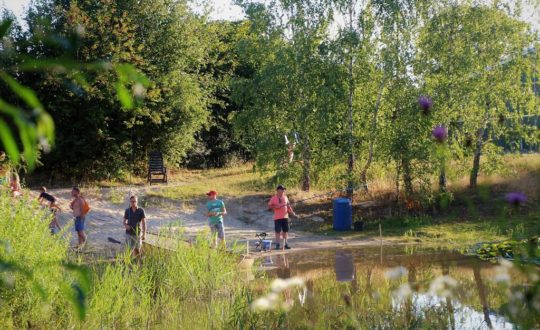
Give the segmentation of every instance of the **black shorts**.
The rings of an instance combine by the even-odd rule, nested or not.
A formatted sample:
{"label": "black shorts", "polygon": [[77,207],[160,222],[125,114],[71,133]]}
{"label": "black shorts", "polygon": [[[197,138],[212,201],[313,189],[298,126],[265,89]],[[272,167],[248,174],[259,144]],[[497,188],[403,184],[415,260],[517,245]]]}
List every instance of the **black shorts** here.
{"label": "black shorts", "polygon": [[287,218],[283,219],[280,219],[274,220],[275,230],[276,233],[282,232],[286,232],[285,233],[289,231],[289,223]]}

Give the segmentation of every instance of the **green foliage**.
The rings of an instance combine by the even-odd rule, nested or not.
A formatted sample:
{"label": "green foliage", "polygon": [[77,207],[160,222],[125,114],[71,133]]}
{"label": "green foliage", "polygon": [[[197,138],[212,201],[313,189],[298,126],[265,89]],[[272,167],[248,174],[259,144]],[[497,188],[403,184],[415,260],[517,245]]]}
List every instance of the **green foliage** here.
{"label": "green foliage", "polygon": [[426,91],[432,95],[437,105],[436,120],[448,126],[451,134],[449,143],[453,144],[453,149],[464,155],[474,155],[475,159],[471,174],[471,185],[475,185],[479,169],[479,159],[481,154],[493,154],[501,151],[496,148],[489,147],[500,138],[528,137],[533,132],[538,132],[537,128],[526,124],[524,117],[531,115],[538,115],[540,110],[533,86],[538,70],[537,51],[538,47],[534,34],[530,32],[528,25],[495,3],[478,4],[443,2],[429,16],[424,27],[419,34],[419,56],[416,66],[417,72],[423,76]]}
{"label": "green foliage", "polygon": [[[251,80],[238,80],[234,86],[234,96],[236,101],[243,106],[243,110],[235,118],[236,129],[255,156],[258,166],[263,169],[268,167],[275,169],[289,163],[287,148],[294,144],[294,161],[299,163],[302,169],[302,180],[304,189],[308,190],[312,174],[321,171],[335,162],[336,157],[344,158],[340,146],[340,139],[344,131],[344,99],[343,70],[323,48],[328,29],[330,7],[322,1],[311,2],[280,2],[267,6],[253,6],[249,3],[245,3],[251,22],[251,34],[243,44],[245,61],[256,60],[255,66],[257,70]],[[286,21],[279,21],[279,12],[286,13]],[[255,59],[252,55],[261,53],[265,55]],[[286,145],[284,135],[288,136],[290,144]],[[294,137],[294,132],[298,134],[298,143]],[[290,164],[290,168],[294,171],[294,165]]]}
{"label": "green foliage", "polygon": [[231,98],[232,92],[231,88],[233,80],[250,79],[253,73],[253,69],[250,63],[245,62],[243,57],[239,55],[239,44],[246,38],[249,27],[249,22],[243,21],[239,22],[213,21],[207,23],[209,30],[216,36],[209,54],[209,61],[202,71],[206,75],[210,76],[212,80],[207,80],[212,87],[213,97],[209,105],[210,115],[202,130],[198,132],[196,141],[183,163],[192,168],[200,168],[234,166],[251,158],[243,142],[235,136],[232,126],[232,118],[243,109]]}
{"label": "green foliage", "polygon": [[[15,95],[18,100],[11,104],[1,96],[0,101],[0,139],[8,155],[11,159],[12,163],[18,164],[22,153],[31,170],[35,167],[38,156],[38,144],[47,151],[54,143],[54,124],[52,119],[48,113],[44,111],[44,108],[32,90],[22,85],[3,69],[0,72],[0,78],[9,91]],[[3,39],[8,36],[8,32],[13,22],[12,18],[4,18],[0,23],[0,38]],[[10,124],[14,124],[18,132],[19,139],[17,142],[16,134],[13,133]],[[22,149],[20,148],[19,141],[22,145]],[[1,47],[5,50],[5,44]],[[24,108],[30,109],[27,112]]]}
{"label": "green foliage", "polygon": [[57,148],[41,159],[47,170],[57,174],[73,175],[79,178],[105,178],[116,177],[126,170],[137,169],[146,157],[147,152],[156,149],[163,151],[171,162],[179,163],[193,143],[195,134],[205,122],[213,78],[200,71],[210,61],[209,54],[214,38],[202,19],[191,12],[186,2],[152,1],[133,1],[120,4],[114,2],[76,1],[68,5],[56,0],[41,0],[31,6],[26,17],[29,31],[12,34],[10,42],[14,47],[9,61],[12,69],[33,70],[19,75],[20,80],[32,88],[49,111],[56,124]]}

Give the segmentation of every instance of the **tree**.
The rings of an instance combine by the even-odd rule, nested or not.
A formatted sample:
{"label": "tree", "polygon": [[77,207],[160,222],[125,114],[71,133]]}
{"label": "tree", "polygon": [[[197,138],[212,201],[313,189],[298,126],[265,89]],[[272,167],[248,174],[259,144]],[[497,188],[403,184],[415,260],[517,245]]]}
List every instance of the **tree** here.
{"label": "tree", "polygon": [[539,113],[538,102],[534,100],[534,92],[532,86],[534,77],[532,57],[523,52],[534,44],[528,25],[498,7],[496,2],[492,5],[472,5],[466,4],[449,4],[440,8],[427,23],[421,34],[419,44],[421,51],[421,69],[427,89],[431,91],[440,109],[445,110],[439,120],[450,125],[454,143],[461,143],[461,148],[465,150],[472,148],[473,161],[470,176],[470,188],[476,188],[482,152],[497,139],[506,136],[510,131],[520,127],[525,130],[532,129],[521,124],[524,115]]}
{"label": "tree", "polygon": [[185,163],[188,167],[223,167],[236,160],[246,161],[251,158],[243,142],[234,135],[232,121],[235,114],[241,111],[241,107],[232,100],[231,96],[233,79],[249,79],[253,74],[253,69],[251,65],[243,61],[239,53],[239,44],[245,39],[249,29],[249,21],[234,22],[224,21],[214,21],[207,23],[209,29],[215,33],[217,41],[213,43],[210,53],[210,60],[201,72],[212,77],[212,99],[209,105],[210,113],[206,124],[202,130],[198,132],[196,142],[186,158]]}
{"label": "tree", "polygon": [[[337,63],[329,60],[331,57],[324,42],[327,33],[331,9],[325,1],[279,1],[268,6],[252,3],[244,4],[249,18],[252,22],[251,38],[246,41],[249,56],[261,54],[253,79],[238,81],[235,94],[237,102],[245,108],[235,117],[235,126],[250,147],[258,163],[262,168],[270,165],[279,170],[278,173],[296,173],[297,165],[301,166],[299,176],[302,182],[302,189],[307,191],[311,188],[312,175],[343,157],[342,146],[335,140],[344,134],[345,122],[339,119],[345,117],[344,105],[345,90],[342,67]],[[282,135],[292,136],[295,132],[299,137],[297,148],[300,156],[296,162],[286,165],[286,148]]]}
{"label": "tree", "polygon": [[[9,41],[9,36],[19,32],[21,28],[14,24],[15,18],[9,13],[3,11],[0,23],[0,37],[2,41],[0,48],[2,51],[0,75],[0,80],[4,83],[0,88],[0,140],[12,164],[19,164],[21,160],[21,155],[28,166],[32,171],[37,161],[40,149],[47,151],[54,145],[54,122],[32,90],[21,84],[14,77],[17,73],[11,68],[14,63],[10,58],[9,53],[14,52],[12,45]],[[18,132],[13,134],[13,127]],[[0,162],[4,161],[4,154]]]}
{"label": "tree", "polygon": [[[194,137],[207,118],[207,107],[211,98],[212,78],[200,72],[209,60],[209,51],[213,38],[205,26],[204,20],[191,12],[185,1],[127,1],[123,2],[84,0],[75,2],[54,0],[42,0],[35,3],[27,15],[29,30],[14,41],[27,57],[45,61],[54,56],[63,57],[70,66],[76,68],[83,64],[93,63],[97,66],[102,60],[119,64],[113,69],[86,71],[82,68],[59,74],[56,66],[51,66],[48,72],[31,74],[22,76],[44,102],[57,124],[58,148],[42,159],[48,170],[82,178],[107,178],[121,176],[127,171],[142,169],[148,150],[161,149],[170,161],[177,163],[184,157],[194,141]],[[45,29],[65,39],[74,34],[78,35],[77,43],[66,47],[40,42],[36,37]],[[141,83],[134,71],[128,69],[127,62],[149,77],[152,84]],[[115,101],[114,94],[119,94],[121,102]]]}

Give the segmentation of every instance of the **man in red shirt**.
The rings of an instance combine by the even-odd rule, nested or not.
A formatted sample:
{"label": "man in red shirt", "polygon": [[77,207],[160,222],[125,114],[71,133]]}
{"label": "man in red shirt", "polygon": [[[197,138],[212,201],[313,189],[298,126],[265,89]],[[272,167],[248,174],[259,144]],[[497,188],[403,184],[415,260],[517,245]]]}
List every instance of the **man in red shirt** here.
{"label": "man in red shirt", "polygon": [[283,237],[283,245],[285,249],[290,249],[290,247],[287,243],[287,240],[289,228],[289,213],[294,216],[296,215],[290,205],[287,196],[284,194],[285,188],[283,185],[279,185],[276,189],[276,194],[269,200],[268,207],[274,211],[274,220],[276,243],[276,249],[280,249],[281,232]]}

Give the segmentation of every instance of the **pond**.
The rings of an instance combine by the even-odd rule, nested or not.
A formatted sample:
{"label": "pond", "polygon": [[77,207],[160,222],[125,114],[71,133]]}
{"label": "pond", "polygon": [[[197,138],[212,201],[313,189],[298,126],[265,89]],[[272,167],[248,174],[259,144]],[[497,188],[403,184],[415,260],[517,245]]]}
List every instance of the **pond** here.
{"label": "pond", "polygon": [[465,256],[456,252],[419,248],[415,246],[401,246],[395,247],[381,246],[349,249],[317,250],[307,252],[271,255],[262,258],[261,263],[269,277],[285,279],[299,277],[305,285],[281,291],[280,296],[290,324],[291,320],[300,327],[333,328],[425,328],[452,329],[511,329],[515,327],[514,321],[518,317],[529,317],[533,328],[536,321],[521,306],[526,289],[529,285],[530,277],[507,262],[501,264],[482,261],[470,256]]}

